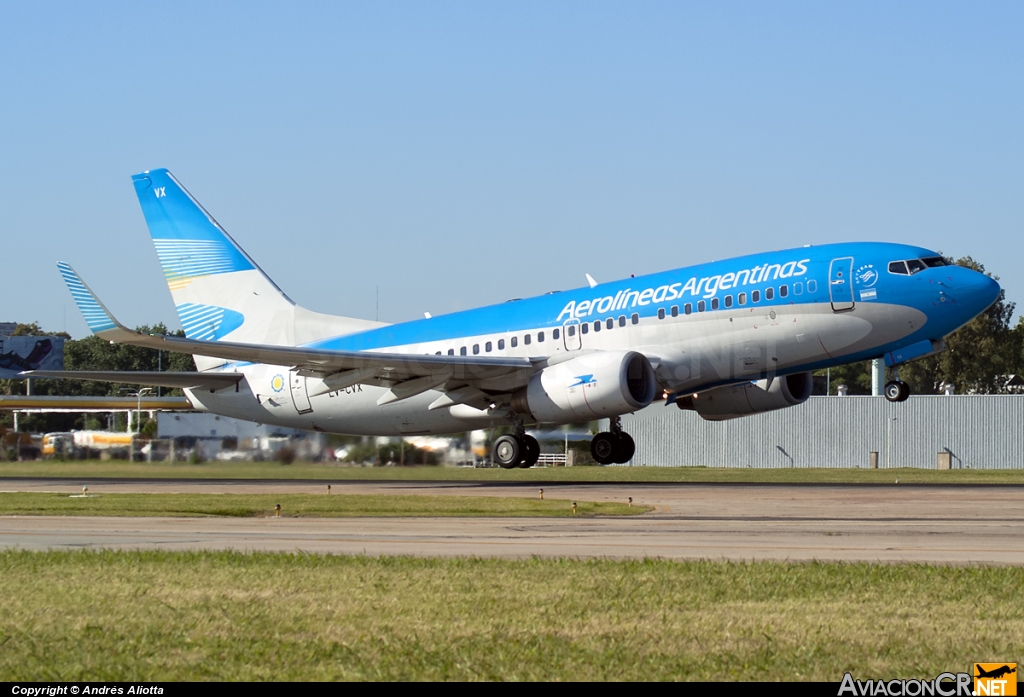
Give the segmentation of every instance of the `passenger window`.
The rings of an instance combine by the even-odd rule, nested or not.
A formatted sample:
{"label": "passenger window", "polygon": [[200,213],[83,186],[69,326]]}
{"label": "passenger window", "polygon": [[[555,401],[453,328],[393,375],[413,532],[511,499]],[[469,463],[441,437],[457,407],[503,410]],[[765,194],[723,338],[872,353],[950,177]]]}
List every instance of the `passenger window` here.
{"label": "passenger window", "polygon": [[684,314],[689,316],[692,312],[692,304],[687,302],[684,306]]}
{"label": "passenger window", "polygon": [[727,295],[724,299],[724,304],[726,308],[731,308],[733,304],[733,298],[731,295]]}
{"label": "passenger window", "polygon": [[545,340],[545,334],[543,331],[539,331],[537,339],[538,343],[543,343]]}
{"label": "passenger window", "polygon": [[505,348],[505,340],[503,339],[499,339],[497,343],[498,350],[504,350]]}
{"label": "passenger window", "polygon": [[435,355],[439,355],[438,356],[442,355],[442,352],[441,351],[437,351]]}
{"label": "passenger window", "polygon": [[759,302],[760,300],[760,291],[758,290],[754,290],[751,294],[751,301],[755,303]]}
{"label": "passenger window", "polygon": [[706,304],[704,300],[700,300],[697,305],[698,312],[704,312],[706,308]]}
{"label": "passenger window", "polygon": [[738,294],[738,303],[741,307],[742,306],[746,304],[746,292],[742,292]]}
{"label": "passenger window", "polygon": [[625,327],[626,325],[626,317],[623,315],[618,318],[618,323],[620,327]]}
{"label": "passenger window", "polygon": [[638,324],[639,320],[639,316],[636,312],[631,315],[631,323],[635,325]]}
{"label": "passenger window", "polygon": [[610,330],[614,327],[614,322],[613,318],[608,318],[606,322],[606,328]]}
{"label": "passenger window", "polygon": [[794,294],[797,295],[801,295],[803,291],[803,286],[802,282],[796,282],[794,285]]}
{"label": "passenger window", "polygon": [[455,354],[455,353],[454,349],[448,349],[447,354],[450,356],[454,356]]}
{"label": "passenger window", "polygon": [[524,337],[524,345],[530,345],[531,343],[531,335],[527,333]]}
{"label": "passenger window", "polygon": [[602,324],[600,320],[595,320],[594,323],[594,330],[595,332],[599,332],[602,328]]}
{"label": "passenger window", "polygon": [[473,347],[473,354],[477,356],[480,352],[480,348],[479,344],[474,344]]}
{"label": "passenger window", "polygon": [[513,348],[517,347],[518,343],[518,337],[514,336],[510,338],[510,346]]}
{"label": "passenger window", "polygon": [[664,320],[666,316],[666,314],[664,308],[659,308],[658,312],[658,316],[659,320]]}
{"label": "passenger window", "polygon": [[711,300],[711,309],[714,310],[718,310],[719,308],[719,299],[716,297]]}
{"label": "passenger window", "polygon": [[589,323],[584,323],[579,326],[581,327],[580,328],[581,334],[587,334],[589,331]]}
{"label": "passenger window", "polygon": [[779,290],[780,296],[781,297],[787,297],[788,295],[788,286],[786,285],[782,285]]}
{"label": "passenger window", "polygon": [[487,352],[491,352],[492,350],[492,342],[489,341],[485,343],[485,351]]}
{"label": "passenger window", "polygon": [[462,356],[466,356],[467,354],[467,348],[464,346],[460,348],[460,355]]}
{"label": "passenger window", "polygon": [[678,306],[672,306],[671,309],[671,316],[676,318],[679,314],[679,310]]}
{"label": "passenger window", "polygon": [[557,328],[552,330],[552,336],[553,340],[557,341],[559,339],[560,333],[559,328],[558,330]]}
{"label": "passenger window", "polygon": [[807,281],[807,287],[808,293],[812,293],[816,292],[816,281],[812,279]]}
{"label": "passenger window", "polygon": [[908,275],[908,272],[905,261],[894,261],[889,263],[888,268],[889,272],[894,274],[903,275]]}
{"label": "passenger window", "polygon": [[574,325],[569,325],[567,328],[568,336],[570,337],[574,337],[576,333],[576,326]]}
{"label": "passenger window", "polygon": [[768,300],[772,300],[774,297],[774,290],[771,286],[765,290],[765,299]]}

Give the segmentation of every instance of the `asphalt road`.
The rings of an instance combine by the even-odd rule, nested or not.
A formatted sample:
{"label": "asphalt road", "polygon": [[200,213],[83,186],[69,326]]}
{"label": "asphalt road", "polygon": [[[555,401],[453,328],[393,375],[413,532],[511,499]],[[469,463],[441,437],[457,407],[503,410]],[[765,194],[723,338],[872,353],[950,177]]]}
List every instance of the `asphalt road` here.
{"label": "asphalt road", "polygon": [[[232,519],[48,517],[0,517],[0,546],[28,549],[218,549],[296,551],[340,553],[523,558],[533,556],[633,558],[820,560],[1005,564],[1024,564],[1024,487],[871,485],[545,484],[545,498],[598,501],[634,499],[635,503],[655,506],[655,511],[636,517],[561,519],[515,518],[448,518]],[[89,483],[90,494],[123,492],[274,493],[326,493],[325,483],[275,482],[134,481]],[[537,487],[518,484],[387,482],[332,483],[332,493],[376,493],[454,495],[538,496]],[[0,481],[0,490],[80,492],[81,482],[45,480]]]}

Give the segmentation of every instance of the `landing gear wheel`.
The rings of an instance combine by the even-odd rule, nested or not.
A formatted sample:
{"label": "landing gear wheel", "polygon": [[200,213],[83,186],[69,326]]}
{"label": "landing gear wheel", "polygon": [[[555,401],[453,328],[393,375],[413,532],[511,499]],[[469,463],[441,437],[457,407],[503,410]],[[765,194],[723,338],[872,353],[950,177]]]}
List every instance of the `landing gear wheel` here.
{"label": "landing gear wheel", "polygon": [[498,438],[494,443],[492,449],[492,460],[501,467],[506,469],[510,469],[516,467],[522,458],[524,448],[518,439],[511,435],[505,435]]}
{"label": "landing gear wheel", "polygon": [[905,401],[909,398],[911,391],[910,385],[902,381],[897,380],[886,383],[884,390],[884,395],[887,400],[891,402],[901,402]]}
{"label": "landing gear wheel", "polygon": [[613,433],[603,432],[596,435],[591,442],[591,453],[595,461],[602,465],[612,464],[614,462],[619,440]]}
{"label": "landing gear wheel", "polygon": [[540,447],[538,441],[532,436],[524,434],[521,439],[523,453],[522,458],[518,465],[519,468],[529,468],[536,464],[539,458],[540,452]]}
{"label": "landing gear wheel", "polygon": [[902,401],[903,391],[903,383],[896,381],[890,381],[885,384],[883,393],[886,399],[891,402],[897,402]]}
{"label": "landing gear wheel", "polygon": [[901,388],[901,395],[898,401],[901,402],[906,401],[909,397],[911,393],[911,389],[909,384],[904,382],[900,381],[899,384]]}
{"label": "landing gear wheel", "polygon": [[614,453],[614,464],[625,464],[631,460],[635,452],[635,442],[628,433],[622,432],[618,436],[616,446]]}

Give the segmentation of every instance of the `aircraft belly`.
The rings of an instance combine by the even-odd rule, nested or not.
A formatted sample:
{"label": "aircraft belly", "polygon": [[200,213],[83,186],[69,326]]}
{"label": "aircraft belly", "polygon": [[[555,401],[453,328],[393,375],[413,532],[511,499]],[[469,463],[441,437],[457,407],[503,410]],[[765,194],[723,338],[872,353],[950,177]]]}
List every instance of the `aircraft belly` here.
{"label": "aircraft belly", "polygon": [[670,342],[681,351],[682,358],[671,364],[659,366],[659,377],[668,389],[684,391],[715,383],[755,378],[793,367],[812,364],[859,352],[904,338],[921,327],[927,317],[919,311],[905,306],[861,302],[854,312],[836,313],[827,305],[774,306],[745,309],[731,314],[721,313],[685,323],[685,338]]}

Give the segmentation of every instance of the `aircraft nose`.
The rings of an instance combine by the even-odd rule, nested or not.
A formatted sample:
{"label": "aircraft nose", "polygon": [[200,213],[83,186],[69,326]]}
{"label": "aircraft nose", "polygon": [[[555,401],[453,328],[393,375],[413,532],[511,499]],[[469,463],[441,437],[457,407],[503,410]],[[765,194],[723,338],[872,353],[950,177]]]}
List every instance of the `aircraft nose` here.
{"label": "aircraft nose", "polygon": [[1000,284],[990,277],[982,273],[968,269],[963,269],[962,273],[964,277],[959,284],[960,289],[958,293],[962,301],[967,301],[972,307],[976,313],[982,312],[998,299],[1001,289]]}

